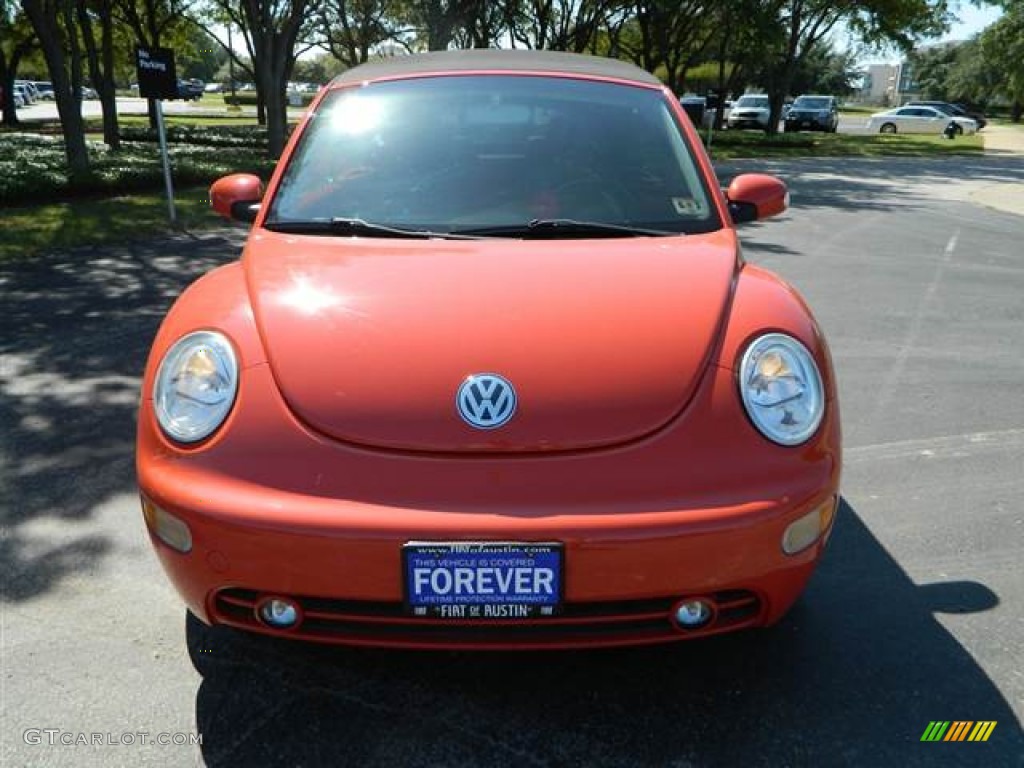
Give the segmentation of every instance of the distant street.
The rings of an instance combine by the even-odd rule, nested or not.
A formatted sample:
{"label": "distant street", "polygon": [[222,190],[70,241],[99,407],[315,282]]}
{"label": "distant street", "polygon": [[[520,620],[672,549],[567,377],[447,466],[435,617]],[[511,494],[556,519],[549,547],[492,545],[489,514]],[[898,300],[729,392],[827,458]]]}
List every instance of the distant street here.
{"label": "distant street", "polygon": [[[201,99],[197,101],[184,101],[176,100],[163,102],[164,114],[169,115],[188,115],[197,116],[212,115],[255,116],[256,112],[255,107],[244,107],[239,111],[228,112],[219,100],[215,101]],[[17,111],[20,120],[57,120],[57,111],[55,103],[51,101],[42,101]],[[868,115],[841,115],[839,125],[839,132],[846,134],[862,134],[867,132],[866,127]],[[142,98],[122,97],[117,99],[119,114],[128,115],[147,114],[147,100]],[[101,103],[97,100],[87,100],[82,103],[82,115],[87,118],[101,118]],[[297,118],[303,113],[301,108],[289,108],[289,116]]]}
{"label": "distant street", "polygon": [[[256,112],[255,107],[243,107],[239,110],[229,112],[220,101],[188,101],[176,100],[162,102],[165,115],[186,115],[199,116],[208,115],[255,116]],[[18,118],[24,121],[45,120],[56,120],[58,116],[56,105],[54,101],[40,101],[30,106],[18,110]],[[118,97],[117,102],[119,115],[143,115],[147,113],[147,99],[135,97]],[[82,102],[82,113],[84,118],[98,118],[102,116],[101,104],[100,100],[87,100]],[[303,113],[301,109],[289,108],[289,116],[297,117]]]}

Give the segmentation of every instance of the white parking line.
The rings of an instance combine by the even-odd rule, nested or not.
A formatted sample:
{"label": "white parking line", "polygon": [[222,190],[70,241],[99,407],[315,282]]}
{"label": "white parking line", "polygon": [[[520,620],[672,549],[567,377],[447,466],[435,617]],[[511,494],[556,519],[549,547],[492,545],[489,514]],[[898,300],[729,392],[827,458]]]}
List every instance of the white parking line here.
{"label": "white parking line", "polygon": [[974,455],[989,452],[1002,452],[1016,449],[1024,452],[1024,427],[1006,430],[968,433],[947,436],[899,441],[848,448],[844,450],[844,464],[848,465],[913,457],[944,458]]}
{"label": "white parking line", "polygon": [[877,424],[879,418],[894,396],[910,355],[916,346],[924,323],[924,319],[935,297],[956,249],[961,229],[957,228],[945,246],[943,256],[936,266],[931,280],[918,303],[912,320],[901,345],[897,356],[880,387],[871,418],[871,424]]}

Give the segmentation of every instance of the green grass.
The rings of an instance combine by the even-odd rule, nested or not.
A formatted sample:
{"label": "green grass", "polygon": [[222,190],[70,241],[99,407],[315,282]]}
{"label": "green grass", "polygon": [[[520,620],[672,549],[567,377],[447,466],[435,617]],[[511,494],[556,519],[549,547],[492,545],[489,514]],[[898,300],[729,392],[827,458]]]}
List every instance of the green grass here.
{"label": "green grass", "polygon": [[[711,157],[717,161],[754,158],[793,158],[810,156],[857,157],[914,156],[920,157],[970,154],[984,151],[982,136],[962,136],[952,140],[930,135],[865,135],[809,133],[780,134],[773,136],[751,131],[727,131],[714,134],[710,149]],[[701,137],[707,142],[706,132]]]}
{"label": "green grass", "polygon": [[[145,192],[109,198],[82,200],[17,208],[0,207],[0,263],[30,257],[49,250],[81,246],[125,243],[175,231],[169,224],[166,200],[162,193]],[[178,229],[196,230],[227,223],[211,211],[208,201],[208,186],[190,186],[175,192]]]}

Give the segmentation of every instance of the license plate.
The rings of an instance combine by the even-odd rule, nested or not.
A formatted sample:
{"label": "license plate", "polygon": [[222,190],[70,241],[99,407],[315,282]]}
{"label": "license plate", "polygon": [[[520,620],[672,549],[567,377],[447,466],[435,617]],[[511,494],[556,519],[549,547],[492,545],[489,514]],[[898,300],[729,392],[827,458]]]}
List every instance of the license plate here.
{"label": "license plate", "polygon": [[406,611],[415,616],[460,619],[514,619],[550,616],[559,614],[561,605],[563,546],[556,543],[487,542],[409,542],[402,549]]}

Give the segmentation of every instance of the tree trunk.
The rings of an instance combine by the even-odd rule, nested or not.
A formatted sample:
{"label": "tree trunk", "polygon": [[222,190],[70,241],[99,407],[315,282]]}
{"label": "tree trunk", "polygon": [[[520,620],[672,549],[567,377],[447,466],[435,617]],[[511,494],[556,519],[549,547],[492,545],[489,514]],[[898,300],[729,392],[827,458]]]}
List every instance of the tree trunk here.
{"label": "tree trunk", "polygon": [[83,0],[78,0],[77,5],[78,20],[86,50],[90,78],[99,95],[101,101],[104,141],[112,150],[119,150],[120,146],[114,86],[112,75],[112,22],[108,0],[101,4],[99,12],[103,48],[101,52],[97,46],[91,18]]}
{"label": "tree trunk", "polygon": [[287,137],[287,100],[284,88],[278,87],[272,87],[267,91],[266,108],[266,119],[269,155],[275,159],[281,156]]}
{"label": "tree trunk", "polygon": [[[40,43],[54,89],[54,94],[63,132],[69,177],[73,182],[89,175],[89,160],[81,111],[81,62],[74,59],[79,53],[74,35],[71,35],[70,60],[66,60],[61,20],[67,22],[69,6],[61,7],[56,0],[22,0],[23,7],[32,24]],[[63,10],[62,19],[57,14]],[[67,69],[70,64],[71,76]]]}
{"label": "tree trunk", "polygon": [[16,113],[14,87],[14,81],[16,77],[16,62],[12,56],[12,64],[9,67],[4,53],[0,50],[0,86],[3,92],[3,102],[0,106],[3,112],[3,125],[13,128],[20,124]]}
{"label": "tree trunk", "polygon": [[1023,115],[1024,115],[1024,102],[1016,101],[1012,103],[1011,112],[1011,121],[1015,123],[1020,123]]}
{"label": "tree trunk", "polygon": [[120,140],[116,100],[116,84],[114,78],[114,50],[112,5],[110,0],[104,0],[103,7],[101,51],[103,66],[103,77],[100,90],[104,120],[104,141],[112,150],[120,150]]}

